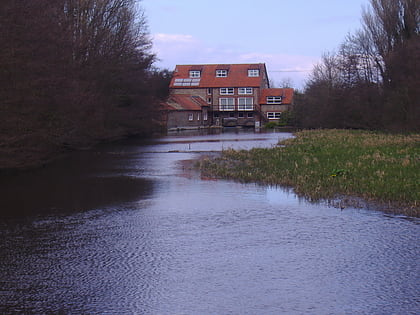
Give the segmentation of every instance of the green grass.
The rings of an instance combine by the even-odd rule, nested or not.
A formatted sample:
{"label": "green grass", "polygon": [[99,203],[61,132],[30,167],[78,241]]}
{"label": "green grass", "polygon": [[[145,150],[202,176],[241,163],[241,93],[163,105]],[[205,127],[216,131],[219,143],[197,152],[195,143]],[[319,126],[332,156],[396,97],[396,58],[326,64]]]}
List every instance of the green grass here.
{"label": "green grass", "polygon": [[254,149],[247,151],[236,151],[232,150],[224,151],[220,158],[204,160],[200,162],[200,167],[205,174],[223,178],[235,179],[246,182],[255,182],[293,187],[296,193],[311,200],[332,200],[336,198],[360,197],[369,202],[384,205],[396,212],[418,217],[420,212],[419,200],[420,188],[420,134],[402,135],[388,134],[377,132],[346,130],[311,130],[298,132],[295,138],[281,142],[282,147],[266,149]]}

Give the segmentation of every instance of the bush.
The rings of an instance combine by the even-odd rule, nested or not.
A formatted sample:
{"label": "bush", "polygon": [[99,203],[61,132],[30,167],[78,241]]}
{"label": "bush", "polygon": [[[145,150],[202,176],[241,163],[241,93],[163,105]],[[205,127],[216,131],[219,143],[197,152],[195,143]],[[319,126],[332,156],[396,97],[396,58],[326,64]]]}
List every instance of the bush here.
{"label": "bush", "polygon": [[267,123],[264,125],[264,128],[269,129],[274,129],[274,128],[279,126],[280,125],[276,122],[272,121]]}

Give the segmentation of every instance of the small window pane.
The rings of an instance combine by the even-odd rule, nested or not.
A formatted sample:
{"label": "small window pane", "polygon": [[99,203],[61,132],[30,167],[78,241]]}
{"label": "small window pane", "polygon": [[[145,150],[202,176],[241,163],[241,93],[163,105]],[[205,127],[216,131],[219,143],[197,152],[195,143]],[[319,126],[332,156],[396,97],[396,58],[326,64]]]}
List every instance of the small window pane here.
{"label": "small window pane", "polygon": [[243,98],[238,98],[238,110],[253,110],[253,98],[251,97],[241,97]]}
{"label": "small window pane", "polygon": [[282,102],[282,97],[280,96],[268,96],[267,99],[267,104],[281,104]]}
{"label": "small window pane", "polygon": [[227,70],[216,70],[216,77],[227,77]]}
{"label": "small window pane", "polygon": [[258,77],[259,75],[259,70],[257,69],[249,69],[248,72],[248,76],[251,77]]}
{"label": "small window pane", "polygon": [[251,94],[253,93],[252,88],[238,88],[238,94]]}
{"label": "small window pane", "polygon": [[234,105],[235,103],[234,98],[220,98],[219,101],[219,110],[223,111],[227,111],[227,110],[231,111],[234,110]]}
{"label": "small window pane", "polygon": [[267,118],[270,119],[280,119],[280,117],[281,113],[279,112],[267,112]]}
{"label": "small window pane", "polygon": [[232,95],[234,94],[234,88],[220,88],[220,94],[223,95],[227,95],[225,94]]}
{"label": "small window pane", "polygon": [[196,70],[192,70],[190,71],[189,72],[190,78],[199,78],[200,76],[200,71]]}

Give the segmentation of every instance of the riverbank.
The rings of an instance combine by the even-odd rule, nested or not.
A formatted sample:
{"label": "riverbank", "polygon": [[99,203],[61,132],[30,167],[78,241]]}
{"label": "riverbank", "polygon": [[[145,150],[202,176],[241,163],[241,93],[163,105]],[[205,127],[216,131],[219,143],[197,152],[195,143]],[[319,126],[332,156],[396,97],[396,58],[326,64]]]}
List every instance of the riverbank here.
{"label": "riverbank", "polygon": [[7,173],[13,173],[43,167],[73,151],[88,149],[102,143],[109,143],[132,137],[146,138],[151,137],[154,133],[141,130],[136,130],[122,131],[118,130],[95,138],[87,136],[71,139],[71,141],[64,141],[60,139],[55,139],[45,132],[41,132],[18,136],[0,137],[0,174]]}
{"label": "riverbank", "polygon": [[292,187],[298,195],[314,201],[328,200],[333,202],[342,208],[360,198],[365,202],[378,205],[381,210],[394,212],[416,217],[420,217],[419,191],[420,134],[403,135],[387,134],[376,132],[349,130],[311,130],[297,132],[295,138],[282,141],[279,147],[267,149],[257,149],[237,151],[231,150],[224,151],[221,157],[214,159],[205,159],[199,162],[202,171],[208,176],[236,179],[245,182],[257,182],[266,184]]}

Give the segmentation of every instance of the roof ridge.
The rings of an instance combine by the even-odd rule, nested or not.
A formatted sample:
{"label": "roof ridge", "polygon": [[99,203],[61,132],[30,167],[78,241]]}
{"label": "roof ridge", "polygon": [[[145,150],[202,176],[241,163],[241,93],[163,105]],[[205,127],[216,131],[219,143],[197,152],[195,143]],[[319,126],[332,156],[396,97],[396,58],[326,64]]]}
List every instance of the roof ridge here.
{"label": "roof ridge", "polygon": [[178,64],[175,66],[206,66],[206,65],[210,66],[227,65],[262,65],[266,64],[262,62],[260,63],[213,63],[195,64]]}

